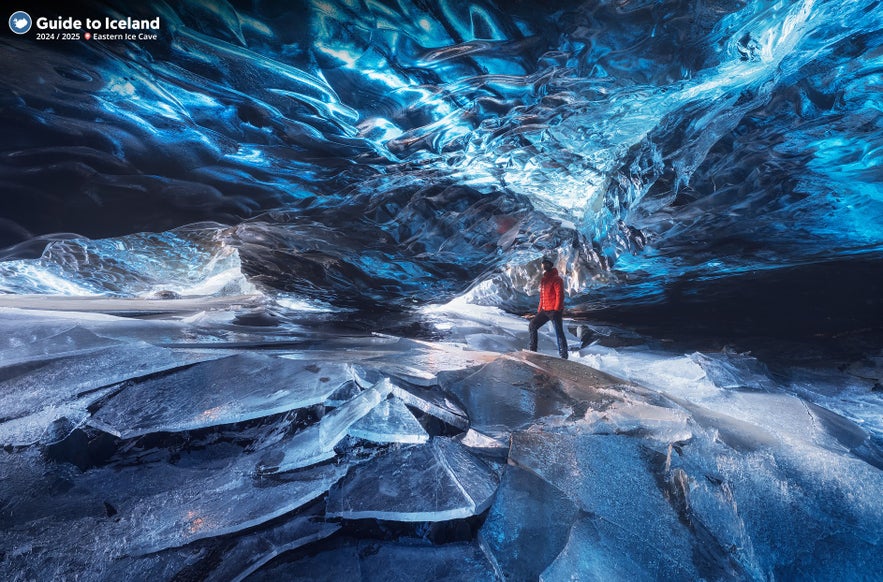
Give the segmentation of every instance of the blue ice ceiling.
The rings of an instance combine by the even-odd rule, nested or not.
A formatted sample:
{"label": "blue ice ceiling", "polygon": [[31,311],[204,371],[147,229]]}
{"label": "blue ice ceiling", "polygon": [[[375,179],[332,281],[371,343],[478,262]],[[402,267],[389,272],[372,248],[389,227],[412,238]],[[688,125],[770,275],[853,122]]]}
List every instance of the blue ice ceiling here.
{"label": "blue ice ceiling", "polygon": [[[513,308],[526,299],[529,265],[544,253],[555,253],[570,275],[571,293],[639,299],[657,296],[674,281],[718,279],[750,272],[856,259],[879,261],[883,236],[883,11],[876,1],[700,1],[536,2],[392,1],[232,2],[207,0],[137,5],[119,2],[84,4],[83,15],[163,19],[159,40],[50,43],[6,35],[0,43],[4,138],[0,167],[0,232],[7,292],[106,292],[125,295],[182,282],[180,273],[224,271],[234,249],[250,283],[342,304],[430,302],[493,282],[489,294]],[[164,263],[163,281],[150,264]],[[113,260],[124,250],[138,260]]]}

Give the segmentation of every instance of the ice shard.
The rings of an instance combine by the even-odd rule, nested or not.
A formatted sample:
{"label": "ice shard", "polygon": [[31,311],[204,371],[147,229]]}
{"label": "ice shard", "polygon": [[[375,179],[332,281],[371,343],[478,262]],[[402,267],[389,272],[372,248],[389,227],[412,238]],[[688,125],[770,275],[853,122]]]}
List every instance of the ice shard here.
{"label": "ice shard", "polygon": [[466,414],[460,406],[449,398],[445,393],[437,389],[394,385],[392,393],[404,403],[459,429],[466,429],[470,423]]}
{"label": "ice shard", "polygon": [[267,474],[291,470],[309,466],[335,457],[334,448],[346,435],[351,426],[366,415],[392,391],[392,384],[388,379],[384,379],[327,414],[317,423],[293,435],[290,439],[262,450],[262,456],[255,470],[260,474]]}
{"label": "ice shard", "polygon": [[91,424],[121,438],[130,438],[153,432],[176,432],[244,421],[307,407],[321,403],[350,378],[346,365],[321,361],[305,362],[247,353],[203,363],[159,377],[150,378],[128,386],[102,404],[92,417]]}
{"label": "ice shard", "polygon": [[81,394],[113,384],[182,366],[215,356],[206,356],[158,348],[142,342],[97,349],[83,354],[3,368],[4,379],[0,383],[0,407],[4,419],[16,418],[38,408],[63,403]]}
{"label": "ice shard", "polygon": [[465,518],[481,513],[489,507],[498,484],[498,477],[492,469],[461,446],[444,438],[437,437],[422,445],[404,446],[372,459],[353,472],[330,492],[328,500],[328,515],[351,519],[375,518],[384,520],[408,522],[423,521],[433,522]]}
{"label": "ice shard", "polygon": [[379,443],[424,443],[429,439],[429,435],[401,400],[397,398],[387,398],[354,424],[349,430],[349,435]]}

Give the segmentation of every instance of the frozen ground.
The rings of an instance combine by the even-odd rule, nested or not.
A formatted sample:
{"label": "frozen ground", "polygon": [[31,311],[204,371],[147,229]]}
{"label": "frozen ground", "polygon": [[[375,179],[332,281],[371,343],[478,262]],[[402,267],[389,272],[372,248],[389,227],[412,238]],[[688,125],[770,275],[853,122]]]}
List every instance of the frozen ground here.
{"label": "frozen ground", "polygon": [[[211,579],[516,580],[657,580],[874,579],[879,573],[883,523],[883,466],[879,359],[869,359],[841,369],[793,369],[785,380],[747,353],[676,353],[612,328],[567,326],[596,339],[583,347],[574,334],[570,361],[556,359],[550,329],[541,337],[540,354],[525,353],[526,321],[494,309],[455,304],[422,310],[422,325],[436,332],[437,341],[333,330],[340,313],[311,314],[311,324],[279,305],[233,300],[205,311],[150,308],[132,301],[126,317],[97,312],[93,305],[43,303],[40,310],[9,307],[2,308],[0,455],[0,576],[7,580]],[[275,325],[252,326],[258,311]],[[118,300],[104,310],[117,314],[125,300]]]}

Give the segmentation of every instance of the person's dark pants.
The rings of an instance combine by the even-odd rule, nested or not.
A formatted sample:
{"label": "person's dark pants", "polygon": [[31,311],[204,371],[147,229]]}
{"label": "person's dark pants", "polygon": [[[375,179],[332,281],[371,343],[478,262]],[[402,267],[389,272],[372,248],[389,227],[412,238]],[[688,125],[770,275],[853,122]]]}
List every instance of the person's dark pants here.
{"label": "person's dark pants", "polygon": [[538,337],[538,329],[551,320],[555,329],[557,341],[560,358],[568,359],[568,348],[563,326],[562,311],[541,311],[536,314],[530,322],[529,326],[530,340],[530,351],[537,351]]}

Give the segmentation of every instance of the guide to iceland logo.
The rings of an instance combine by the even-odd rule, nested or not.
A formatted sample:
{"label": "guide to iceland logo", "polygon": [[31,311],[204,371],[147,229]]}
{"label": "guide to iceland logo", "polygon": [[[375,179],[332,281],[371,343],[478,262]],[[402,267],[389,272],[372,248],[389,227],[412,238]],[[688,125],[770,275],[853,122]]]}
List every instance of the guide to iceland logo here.
{"label": "guide to iceland logo", "polygon": [[12,31],[17,34],[25,34],[32,28],[32,20],[29,14],[23,11],[17,11],[10,16],[9,21],[9,26]]}

